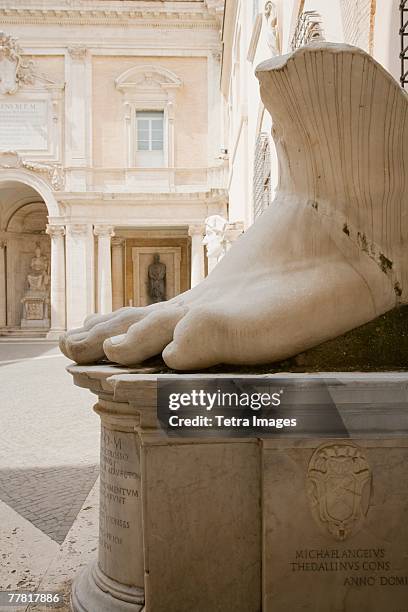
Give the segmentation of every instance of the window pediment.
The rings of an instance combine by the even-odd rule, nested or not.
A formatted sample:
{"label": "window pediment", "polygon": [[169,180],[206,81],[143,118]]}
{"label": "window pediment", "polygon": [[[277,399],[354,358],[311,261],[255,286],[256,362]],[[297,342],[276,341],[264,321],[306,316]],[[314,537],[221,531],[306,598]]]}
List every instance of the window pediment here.
{"label": "window pediment", "polygon": [[164,91],[178,88],[182,86],[182,80],[169,70],[159,66],[149,65],[144,65],[128,69],[115,80],[115,85],[117,89],[124,92],[141,91]]}

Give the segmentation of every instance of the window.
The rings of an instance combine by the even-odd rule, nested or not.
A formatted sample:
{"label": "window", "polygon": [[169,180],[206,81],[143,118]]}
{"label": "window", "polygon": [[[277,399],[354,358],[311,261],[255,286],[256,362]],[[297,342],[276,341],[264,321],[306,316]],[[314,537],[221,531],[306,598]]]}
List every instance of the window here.
{"label": "window", "polygon": [[164,167],[164,111],[136,111],[136,132],[137,130],[136,140],[137,144],[136,149],[136,165],[139,167]]}
{"label": "window", "polygon": [[123,97],[123,115],[127,146],[127,167],[132,168],[173,168],[175,163],[174,127],[177,91],[182,85],[181,79],[169,70],[157,65],[144,65],[131,67],[115,79],[115,86],[121,93]]}

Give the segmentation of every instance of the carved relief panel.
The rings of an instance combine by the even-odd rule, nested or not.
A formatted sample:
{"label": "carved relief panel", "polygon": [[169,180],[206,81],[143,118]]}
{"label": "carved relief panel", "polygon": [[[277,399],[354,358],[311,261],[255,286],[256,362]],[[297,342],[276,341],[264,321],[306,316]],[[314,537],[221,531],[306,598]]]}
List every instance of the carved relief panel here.
{"label": "carved relief panel", "polygon": [[311,458],[308,469],[307,478],[307,491],[312,514],[318,526],[339,541],[345,540],[360,529],[368,511],[371,493],[371,471],[363,451],[352,443],[341,442],[325,444],[316,449]]}
{"label": "carved relief panel", "polygon": [[0,152],[18,152],[32,160],[40,160],[57,162],[61,160],[62,114],[62,100],[64,85],[55,82],[38,72],[35,62],[25,57],[18,40],[0,31]]}

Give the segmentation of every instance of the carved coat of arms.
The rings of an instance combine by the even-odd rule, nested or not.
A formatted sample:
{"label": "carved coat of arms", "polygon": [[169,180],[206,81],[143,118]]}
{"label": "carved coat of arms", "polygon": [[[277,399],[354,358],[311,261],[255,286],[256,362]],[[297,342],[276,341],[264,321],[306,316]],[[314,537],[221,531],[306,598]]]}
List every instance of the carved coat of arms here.
{"label": "carved coat of arms", "polygon": [[341,541],[358,531],[368,511],[371,492],[371,473],[370,468],[362,450],[352,443],[344,442],[325,444],[316,449],[311,458],[308,469],[307,480],[307,491],[313,516],[318,525],[337,540]]}
{"label": "carved coat of arms", "polygon": [[0,31],[0,94],[12,94],[16,92],[21,83],[32,83],[34,79],[33,70],[33,63],[30,61],[24,61],[22,57],[22,50],[18,44],[16,39]]}

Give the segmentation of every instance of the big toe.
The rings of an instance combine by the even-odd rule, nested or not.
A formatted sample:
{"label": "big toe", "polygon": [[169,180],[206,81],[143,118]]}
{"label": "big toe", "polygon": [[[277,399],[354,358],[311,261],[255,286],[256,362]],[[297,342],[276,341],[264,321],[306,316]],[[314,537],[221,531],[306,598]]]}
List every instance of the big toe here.
{"label": "big toe", "polygon": [[68,333],[62,336],[60,340],[60,346],[61,350],[66,356],[80,364],[93,363],[104,358],[105,354],[103,348],[103,344],[106,339],[112,336],[125,333],[132,324],[141,320],[146,314],[146,308],[135,308],[118,311],[109,317],[105,316],[88,330],[77,331],[74,333]]}

